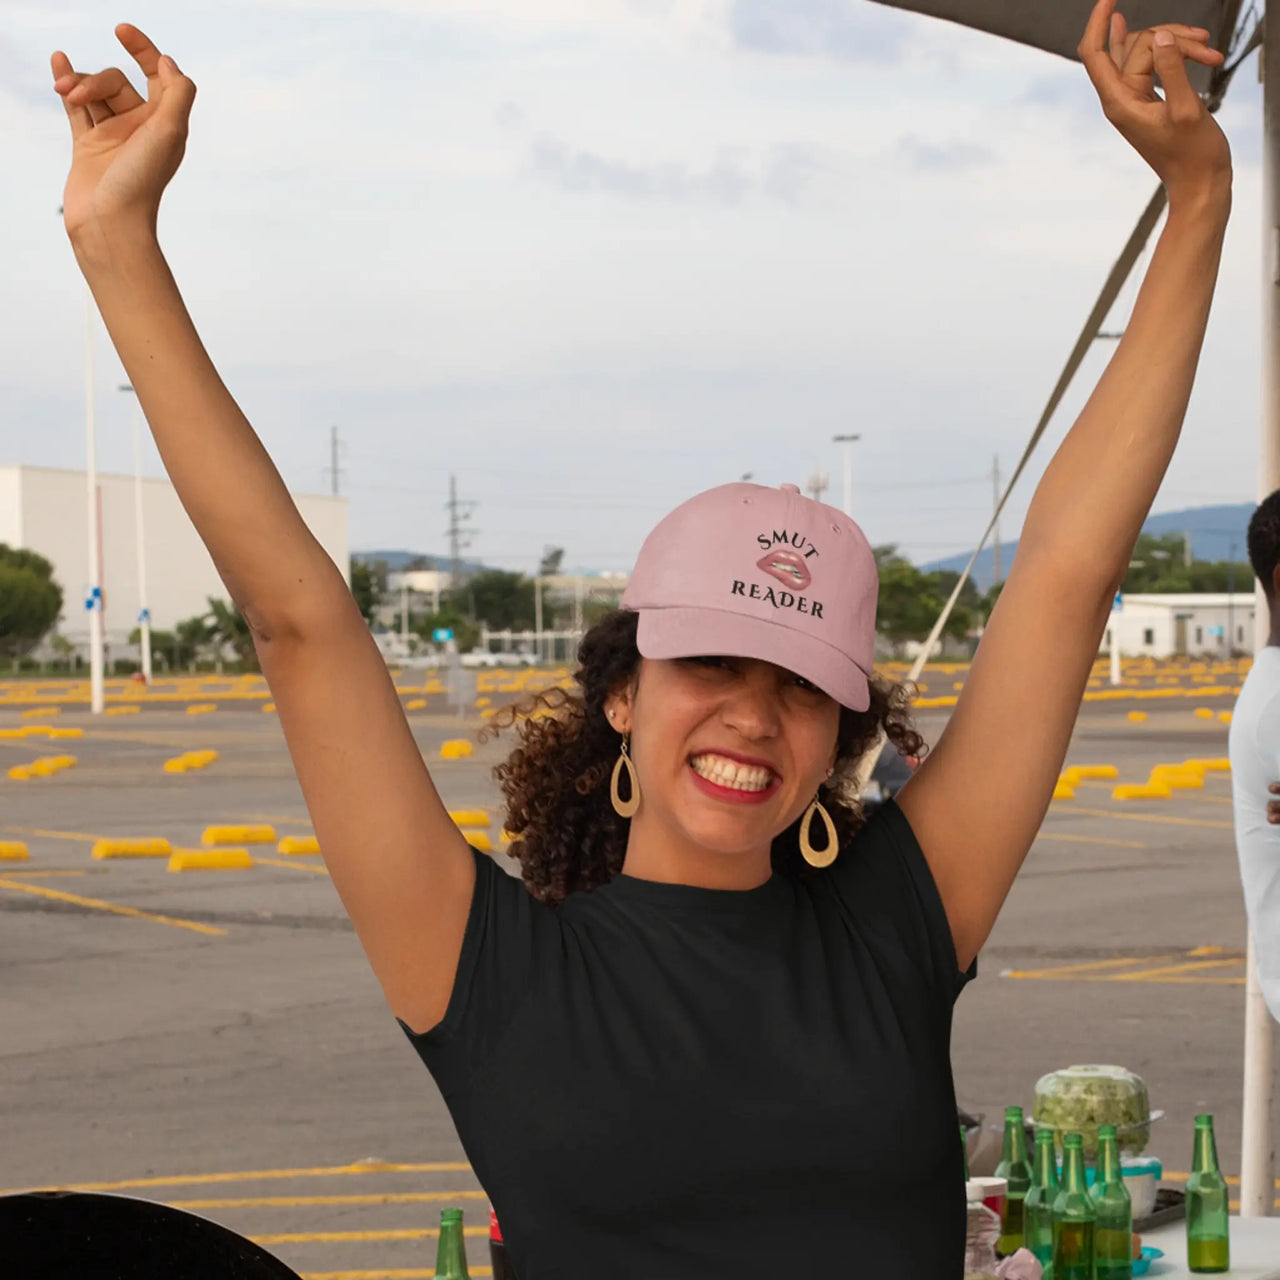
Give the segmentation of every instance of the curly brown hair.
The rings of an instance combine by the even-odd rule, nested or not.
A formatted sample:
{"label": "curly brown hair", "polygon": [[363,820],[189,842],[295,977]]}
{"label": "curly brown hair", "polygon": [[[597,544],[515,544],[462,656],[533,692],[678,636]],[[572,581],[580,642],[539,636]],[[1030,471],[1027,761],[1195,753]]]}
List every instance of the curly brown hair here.
{"label": "curly brown hair", "polygon": [[[632,610],[613,610],[594,625],[580,643],[574,691],[556,687],[531,694],[499,710],[479,736],[482,742],[515,725],[520,742],[492,772],[502,789],[507,809],[506,828],[513,838],[509,853],[520,862],[524,884],[539,901],[555,905],[572,893],[606,884],[621,870],[628,840],[628,821],[617,814],[610,801],[608,781],[619,751],[620,739],[604,713],[607,699],[633,679],[642,658],[636,645],[638,614]],[[847,786],[859,760],[881,732],[902,755],[921,756],[927,748],[911,723],[909,687],[872,677],[870,708],[860,712],[841,707],[835,772],[819,789],[843,848],[864,823],[862,804]],[[801,877],[816,874],[799,852],[799,818],[772,841],[772,864],[776,872]]]}

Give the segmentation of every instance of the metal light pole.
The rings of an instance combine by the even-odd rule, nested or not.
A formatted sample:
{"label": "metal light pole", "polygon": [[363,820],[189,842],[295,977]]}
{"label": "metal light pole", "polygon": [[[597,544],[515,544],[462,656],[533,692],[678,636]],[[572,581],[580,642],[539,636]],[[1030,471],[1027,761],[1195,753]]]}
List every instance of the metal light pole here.
{"label": "metal light pole", "polygon": [[97,476],[93,349],[96,306],[92,293],[86,287],[86,338],[85,361],[86,397],[86,453],[88,538],[88,588],[85,605],[89,615],[91,706],[92,714],[102,714],[105,702],[104,675],[104,608],[102,591],[100,517]]}
{"label": "metal light pole", "polygon": [[[142,451],[141,430],[142,409],[138,402],[133,418],[133,433],[135,522],[139,611],[138,620],[140,635],[141,671],[146,683],[150,685],[152,678],[151,629],[148,602],[145,551],[145,536],[141,455]],[[134,393],[133,385],[125,383],[118,388],[123,392]]]}
{"label": "metal light pole", "polygon": [[[1280,40],[1268,25],[1260,54],[1260,72],[1263,85],[1263,258],[1264,262],[1262,356],[1263,389],[1258,484],[1259,501],[1280,486]],[[1271,1116],[1274,1081],[1274,1027],[1260,987],[1252,930],[1248,936],[1244,1058],[1241,1173],[1241,1216],[1270,1216],[1274,1198]],[[1255,587],[1255,655],[1269,638],[1269,611],[1260,584]]]}
{"label": "metal light pole", "polygon": [[833,442],[841,444],[843,448],[843,509],[846,515],[852,518],[852,467],[851,444],[861,439],[860,434],[839,434],[832,437]]}

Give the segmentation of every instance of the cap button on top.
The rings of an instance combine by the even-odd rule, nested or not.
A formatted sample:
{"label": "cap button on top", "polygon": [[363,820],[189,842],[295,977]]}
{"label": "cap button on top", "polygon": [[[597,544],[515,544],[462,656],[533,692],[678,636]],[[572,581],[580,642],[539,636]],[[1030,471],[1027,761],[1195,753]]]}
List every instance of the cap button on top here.
{"label": "cap button on top", "polygon": [[799,494],[800,490],[798,486],[792,483],[785,483],[780,486],[781,490],[793,493]]}

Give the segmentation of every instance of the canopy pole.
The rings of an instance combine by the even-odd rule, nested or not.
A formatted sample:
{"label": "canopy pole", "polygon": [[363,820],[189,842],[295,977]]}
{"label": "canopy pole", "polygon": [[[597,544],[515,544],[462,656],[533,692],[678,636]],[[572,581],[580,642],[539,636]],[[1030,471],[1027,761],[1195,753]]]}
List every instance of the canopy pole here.
{"label": "canopy pole", "polygon": [[[1258,485],[1259,501],[1280,487],[1280,39],[1268,40],[1265,31],[1259,65],[1264,89],[1263,120],[1263,222],[1262,409]],[[1271,1119],[1274,1082],[1274,1027],[1260,987],[1252,933],[1248,941],[1244,1055],[1241,1176],[1241,1217],[1270,1216],[1274,1200],[1274,1154]],[[1255,589],[1255,654],[1268,643],[1270,631],[1268,606],[1259,584]]]}

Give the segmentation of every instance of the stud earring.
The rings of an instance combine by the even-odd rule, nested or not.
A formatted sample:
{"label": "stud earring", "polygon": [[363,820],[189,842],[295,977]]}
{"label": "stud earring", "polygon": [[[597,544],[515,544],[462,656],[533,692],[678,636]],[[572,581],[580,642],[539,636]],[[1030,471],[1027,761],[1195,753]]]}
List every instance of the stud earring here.
{"label": "stud earring", "polygon": [[[618,759],[614,767],[611,778],[611,802],[615,811],[619,816],[629,819],[636,813],[640,804],[640,794],[637,775],[629,754],[629,734],[624,734]],[[620,796],[619,783],[624,765],[628,775],[629,789],[629,797],[625,802]]]}
{"label": "stud earring", "polygon": [[[799,844],[802,855],[807,863],[816,868],[825,868],[833,863],[839,851],[838,837],[832,818],[816,796],[802,818],[799,833]],[[814,849],[810,841],[811,823],[815,814],[821,818],[826,830],[826,846],[820,850]]]}

